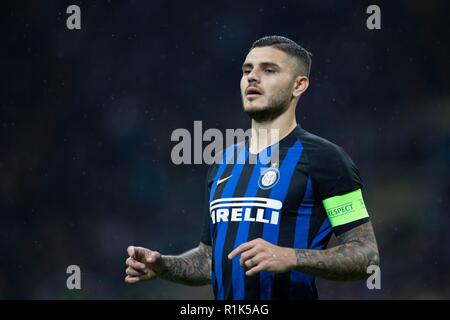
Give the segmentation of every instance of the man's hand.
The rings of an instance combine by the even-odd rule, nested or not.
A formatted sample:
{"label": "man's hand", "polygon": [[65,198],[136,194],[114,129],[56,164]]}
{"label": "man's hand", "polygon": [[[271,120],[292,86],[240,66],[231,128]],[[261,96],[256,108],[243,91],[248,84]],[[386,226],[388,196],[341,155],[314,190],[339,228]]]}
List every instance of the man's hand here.
{"label": "man's hand", "polygon": [[125,282],[132,284],[144,280],[151,280],[157,277],[159,270],[160,272],[162,261],[160,252],[150,250],[142,247],[129,246],[127,249],[127,252],[129,256],[126,261],[126,265],[127,265]]}
{"label": "man's hand", "polygon": [[212,247],[201,242],[198,247],[192,249],[180,255],[175,256],[167,255],[161,255],[159,252],[140,247],[129,246],[127,250],[129,256],[125,263],[127,265],[125,282],[130,283],[136,283],[142,280],[151,280],[157,277],[166,280],[187,285],[198,286],[212,283],[211,282]]}
{"label": "man's hand", "polygon": [[275,272],[279,273],[288,271],[295,267],[296,263],[295,249],[291,248],[280,247],[272,244],[260,238],[244,243],[232,251],[228,256],[230,260],[241,253],[240,264],[241,266],[247,269],[246,274],[247,276],[251,276],[263,271]]}

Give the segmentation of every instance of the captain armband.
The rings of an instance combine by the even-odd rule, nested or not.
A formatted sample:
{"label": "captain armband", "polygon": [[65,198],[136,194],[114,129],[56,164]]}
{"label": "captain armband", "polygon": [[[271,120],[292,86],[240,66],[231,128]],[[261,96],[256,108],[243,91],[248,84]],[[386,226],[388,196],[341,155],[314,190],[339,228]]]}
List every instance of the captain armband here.
{"label": "captain armband", "polygon": [[336,227],[345,224],[368,217],[368,213],[363,200],[361,189],[359,189],[343,195],[336,196],[323,200],[323,204],[326,211],[329,219],[331,223],[332,227]]}

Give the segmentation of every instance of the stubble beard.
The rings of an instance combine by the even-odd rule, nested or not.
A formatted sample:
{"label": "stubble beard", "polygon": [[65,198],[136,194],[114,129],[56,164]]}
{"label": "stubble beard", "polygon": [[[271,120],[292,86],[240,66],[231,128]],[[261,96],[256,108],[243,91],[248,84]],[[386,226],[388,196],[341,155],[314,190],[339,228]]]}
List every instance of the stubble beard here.
{"label": "stubble beard", "polygon": [[255,108],[251,108],[247,110],[243,109],[252,119],[258,123],[261,123],[271,121],[277,118],[285,112],[289,108],[291,97],[291,93],[289,90],[285,90],[270,98],[269,102],[265,107]]}

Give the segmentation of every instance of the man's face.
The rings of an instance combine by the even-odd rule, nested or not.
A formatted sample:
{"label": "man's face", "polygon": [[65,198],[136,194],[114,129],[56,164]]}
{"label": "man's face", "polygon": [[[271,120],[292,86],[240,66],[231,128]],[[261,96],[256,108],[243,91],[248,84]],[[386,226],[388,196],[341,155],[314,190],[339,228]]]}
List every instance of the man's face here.
{"label": "man's face", "polygon": [[295,64],[294,59],[282,51],[271,47],[253,48],[248,54],[242,66],[243,73],[240,84],[244,111],[251,117],[258,122],[268,121],[274,119],[286,111],[291,100],[294,87],[294,76]]}

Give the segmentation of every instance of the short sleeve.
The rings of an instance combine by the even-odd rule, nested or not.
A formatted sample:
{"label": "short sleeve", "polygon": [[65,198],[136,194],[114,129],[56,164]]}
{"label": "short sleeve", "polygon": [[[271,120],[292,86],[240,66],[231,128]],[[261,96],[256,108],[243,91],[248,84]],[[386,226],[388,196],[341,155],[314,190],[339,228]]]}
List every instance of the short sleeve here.
{"label": "short sleeve", "polygon": [[333,145],[318,154],[314,166],[313,179],[315,180],[320,200],[323,200],[335,196],[345,194],[352,191],[363,188],[362,180],[358,169],[350,157],[340,146]]}
{"label": "short sleeve", "polygon": [[212,224],[210,216],[209,208],[209,204],[210,192],[212,184],[214,180],[215,171],[216,171],[215,165],[211,165],[208,169],[205,181],[205,185],[204,187],[205,191],[203,207],[202,213],[203,219],[203,224],[200,241],[201,242],[209,246],[213,245],[212,244],[212,237],[211,224]]}
{"label": "short sleeve", "polygon": [[340,147],[331,143],[315,158],[314,169],[312,173],[318,196],[323,205],[335,233],[338,235],[368,221],[369,217],[364,202],[362,194],[363,183],[358,169],[348,154]]}
{"label": "short sleeve", "polygon": [[206,193],[204,205],[205,209],[203,211],[202,209],[203,215],[203,224],[201,236],[200,241],[201,242],[209,246],[213,245],[212,244],[211,233],[211,220],[209,214],[209,201],[208,197],[209,193],[205,192]]}

